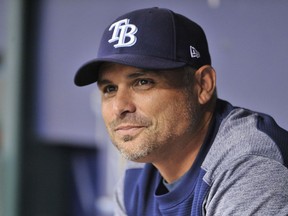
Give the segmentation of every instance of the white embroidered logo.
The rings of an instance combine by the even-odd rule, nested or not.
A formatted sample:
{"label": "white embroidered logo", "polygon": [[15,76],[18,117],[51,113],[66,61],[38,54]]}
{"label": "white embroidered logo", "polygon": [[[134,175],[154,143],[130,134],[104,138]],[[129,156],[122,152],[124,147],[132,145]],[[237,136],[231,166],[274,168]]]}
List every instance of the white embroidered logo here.
{"label": "white embroidered logo", "polygon": [[135,25],[131,24],[129,24],[130,19],[124,19],[114,23],[110,26],[109,31],[111,31],[114,27],[113,35],[112,33],[112,38],[107,42],[111,43],[117,41],[119,42],[113,46],[116,48],[123,47],[130,47],[134,45],[137,41],[137,36],[136,38],[135,34],[138,30],[138,29]]}
{"label": "white embroidered logo", "polygon": [[190,46],[190,54],[192,58],[200,58],[200,52],[198,52],[196,48],[192,46]]}

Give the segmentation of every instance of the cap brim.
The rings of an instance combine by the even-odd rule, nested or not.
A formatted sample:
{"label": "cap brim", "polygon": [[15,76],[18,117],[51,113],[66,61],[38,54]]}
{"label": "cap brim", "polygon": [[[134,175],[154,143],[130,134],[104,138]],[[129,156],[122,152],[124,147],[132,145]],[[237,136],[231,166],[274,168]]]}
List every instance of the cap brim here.
{"label": "cap brim", "polygon": [[98,73],[101,63],[106,62],[110,62],[122,64],[145,69],[152,69],[156,70],[167,69],[174,69],[182,67],[187,63],[174,61],[166,59],[148,56],[142,56],[130,54],[112,54],[114,55],[107,56],[103,58],[99,58],[88,62],[81,67],[77,72],[75,76],[74,81],[77,86],[83,86],[91,84],[98,81]]}

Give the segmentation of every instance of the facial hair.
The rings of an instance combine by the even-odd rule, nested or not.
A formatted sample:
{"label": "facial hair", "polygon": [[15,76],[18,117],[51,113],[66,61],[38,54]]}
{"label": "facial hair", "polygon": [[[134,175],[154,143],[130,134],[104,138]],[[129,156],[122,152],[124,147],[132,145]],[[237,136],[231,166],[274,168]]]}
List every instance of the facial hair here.
{"label": "facial hair", "polygon": [[115,130],[119,125],[123,124],[140,125],[144,127],[145,128],[143,132],[141,132],[145,134],[150,133],[151,129],[150,126],[152,125],[152,121],[148,118],[138,114],[132,113],[126,115],[126,116],[122,118],[118,118],[114,120],[110,123],[108,125],[108,129],[112,142],[122,155],[125,158],[132,161],[136,161],[147,156],[148,155],[156,149],[157,149],[157,145],[153,144],[148,140],[144,140],[140,143],[138,143],[134,145],[129,145],[129,142],[134,141],[135,137],[131,135],[125,135],[119,138],[118,140],[115,136]]}
{"label": "facial hair", "polygon": [[[188,123],[187,122],[186,129],[182,130],[182,135],[185,134],[193,134],[197,129],[201,120],[201,107],[197,100],[193,95],[186,92],[185,95],[186,101],[187,99],[186,107],[179,105],[176,100],[174,106],[175,110],[174,115],[167,118],[167,122],[165,124],[169,130],[164,130],[167,132],[163,134],[162,128],[158,129],[157,124],[153,124],[152,120],[147,117],[143,116],[138,113],[127,113],[124,117],[115,119],[107,125],[107,128],[111,138],[112,142],[116,147],[122,155],[125,158],[132,161],[138,161],[140,162],[152,153],[157,151],[161,152],[171,144],[179,143],[179,139],[181,139],[181,135],[174,133],[174,125],[177,124],[178,119],[177,112],[181,112],[181,116],[186,118]],[[115,129],[122,124],[139,125],[144,127],[143,131],[140,132],[141,139],[138,139],[137,143],[133,142],[137,137],[138,135],[134,136],[130,135],[124,135],[121,137],[117,136]],[[180,141],[179,148],[185,144]]]}

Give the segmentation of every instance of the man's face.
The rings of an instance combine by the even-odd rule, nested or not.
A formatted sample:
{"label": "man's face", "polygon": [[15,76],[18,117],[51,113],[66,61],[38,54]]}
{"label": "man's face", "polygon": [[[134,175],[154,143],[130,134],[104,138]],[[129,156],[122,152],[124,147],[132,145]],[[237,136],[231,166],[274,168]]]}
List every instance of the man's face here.
{"label": "man's face", "polygon": [[200,116],[198,100],[193,95],[193,88],[187,86],[187,82],[184,81],[185,78],[183,70],[165,71],[154,72],[118,64],[105,64],[99,73],[98,86],[101,92],[102,98],[102,114],[108,131],[113,143],[125,157],[130,160],[142,162],[151,162],[168,156],[189,141],[194,131],[196,131]]}

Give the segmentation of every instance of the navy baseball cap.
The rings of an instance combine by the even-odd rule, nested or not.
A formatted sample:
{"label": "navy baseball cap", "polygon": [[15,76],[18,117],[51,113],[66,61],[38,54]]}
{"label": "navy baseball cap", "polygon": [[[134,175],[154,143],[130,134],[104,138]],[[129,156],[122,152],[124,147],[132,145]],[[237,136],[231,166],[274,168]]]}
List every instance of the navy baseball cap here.
{"label": "navy baseball cap", "polygon": [[102,37],[99,48],[97,57],[83,65],[76,73],[74,81],[77,86],[84,86],[92,83],[97,82],[99,68],[102,62],[112,62],[145,69],[161,70],[166,69],[174,69],[189,65],[194,68],[197,69],[204,65],[211,65],[211,61],[206,37],[204,31],[199,25],[185,17],[170,10],[156,7],[154,8],[142,9],[130,12],[118,18],[106,28]]}

